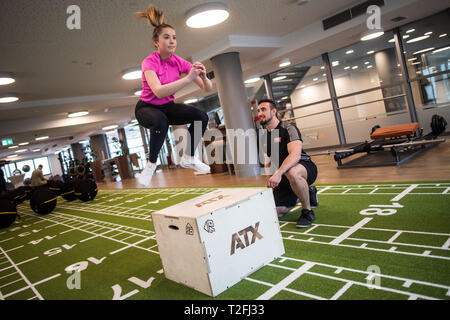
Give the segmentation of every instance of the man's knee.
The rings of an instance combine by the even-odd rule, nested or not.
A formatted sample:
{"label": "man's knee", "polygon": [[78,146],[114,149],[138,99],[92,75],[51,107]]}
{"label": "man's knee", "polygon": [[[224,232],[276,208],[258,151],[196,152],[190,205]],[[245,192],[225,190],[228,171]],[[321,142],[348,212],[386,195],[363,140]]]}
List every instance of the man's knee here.
{"label": "man's knee", "polygon": [[291,182],[292,181],[301,180],[305,180],[306,182],[307,177],[307,173],[306,169],[302,165],[298,164],[288,170],[285,174],[286,178]]}

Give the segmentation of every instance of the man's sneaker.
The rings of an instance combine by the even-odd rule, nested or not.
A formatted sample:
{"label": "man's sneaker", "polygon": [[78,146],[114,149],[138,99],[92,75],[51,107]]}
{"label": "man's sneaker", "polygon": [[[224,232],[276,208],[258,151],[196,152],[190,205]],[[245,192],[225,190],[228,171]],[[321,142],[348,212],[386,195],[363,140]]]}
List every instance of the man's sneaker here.
{"label": "man's sneaker", "polygon": [[185,155],[181,158],[180,162],[180,166],[184,168],[190,168],[203,174],[210,173],[210,167],[199,160],[195,157],[190,157]]}
{"label": "man's sneaker", "polygon": [[310,205],[312,208],[316,208],[319,204],[318,198],[317,195],[317,188],[314,186],[309,186],[309,191]]}
{"label": "man's sneaker", "polygon": [[138,178],[137,179],[138,183],[146,186],[150,184],[150,181],[154,172],[155,172],[157,165],[150,162],[149,163],[148,161],[146,166],[140,174]]}
{"label": "man's sneaker", "polygon": [[310,226],[315,219],[315,216],[313,211],[312,210],[302,209],[302,212],[300,217],[296,224],[296,227],[301,228],[302,228]]}

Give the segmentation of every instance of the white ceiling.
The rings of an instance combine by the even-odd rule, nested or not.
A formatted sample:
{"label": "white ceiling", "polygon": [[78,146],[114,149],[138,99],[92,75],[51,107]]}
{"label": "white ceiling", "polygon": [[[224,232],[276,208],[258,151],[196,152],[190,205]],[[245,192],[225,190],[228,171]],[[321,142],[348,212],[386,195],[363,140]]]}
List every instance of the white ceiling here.
{"label": "white ceiling", "polygon": [[[138,99],[132,93],[142,85],[140,80],[125,81],[120,76],[124,69],[139,66],[142,60],[153,51],[151,40],[152,30],[144,20],[135,20],[134,12],[145,9],[150,2],[146,0],[1,0],[0,5],[0,71],[13,72],[17,81],[13,85],[0,86],[0,94],[12,92],[21,97],[18,102],[0,105],[0,138],[13,138],[15,144],[30,141],[26,149],[42,148],[40,153],[23,153],[20,159],[53,152],[69,144],[100,132],[105,125],[114,124],[124,125],[134,118],[134,107]],[[287,57],[295,64],[358,41],[360,34],[366,28],[364,15],[324,32],[321,23],[323,19],[361,2],[353,0],[313,0],[302,6],[297,5],[298,0],[221,0],[229,7],[230,17],[222,24],[205,29],[190,29],[185,24],[185,11],[207,0],[152,0],[154,5],[164,10],[167,22],[175,27],[178,41],[177,55],[188,59],[201,60],[211,72],[210,58],[224,52],[239,51],[244,77],[256,74],[262,75],[277,70],[279,61]],[[449,2],[442,0],[385,0],[386,5],[382,9],[382,27],[389,29],[445,9]],[[67,7],[76,3],[81,9],[81,30],[70,30],[66,27]],[[204,95],[193,86],[182,89],[175,97],[180,100]],[[80,110],[89,110],[90,115],[69,120],[66,113]],[[0,147],[0,160],[17,150]],[[48,134],[51,139],[35,143],[34,137]],[[389,20],[400,15],[408,18],[398,23]]]}

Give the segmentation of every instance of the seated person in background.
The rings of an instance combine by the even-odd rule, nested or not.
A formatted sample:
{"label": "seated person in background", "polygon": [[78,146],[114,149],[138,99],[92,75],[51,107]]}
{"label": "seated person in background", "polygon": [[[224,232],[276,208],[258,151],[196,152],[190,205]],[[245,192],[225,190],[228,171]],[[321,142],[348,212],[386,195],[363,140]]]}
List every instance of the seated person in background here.
{"label": "seated person in background", "polygon": [[[317,176],[317,167],[311,159],[303,150],[303,145],[300,132],[296,126],[287,122],[280,121],[277,117],[277,110],[274,101],[266,99],[259,101],[258,108],[258,115],[261,125],[268,130],[267,142],[264,147],[264,152],[271,158],[278,157],[279,161],[279,167],[269,179],[267,184],[269,188],[273,188],[274,197],[278,216],[281,217],[290,211],[296,204],[298,198],[302,205],[302,210],[296,226],[300,228],[310,226],[315,219],[315,215],[311,208],[318,206],[317,193],[317,189],[312,186]],[[279,147],[279,153],[274,155],[271,151],[271,146],[277,143]],[[273,130],[278,130],[278,137],[274,137]]]}
{"label": "seated person in background", "polygon": [[43,177],[42,168],[43,170],[43,165],[39,165],[37,169],[33,171],[31,178],[31,186],[34,187],[43,185],[47,184],[47,180]]}

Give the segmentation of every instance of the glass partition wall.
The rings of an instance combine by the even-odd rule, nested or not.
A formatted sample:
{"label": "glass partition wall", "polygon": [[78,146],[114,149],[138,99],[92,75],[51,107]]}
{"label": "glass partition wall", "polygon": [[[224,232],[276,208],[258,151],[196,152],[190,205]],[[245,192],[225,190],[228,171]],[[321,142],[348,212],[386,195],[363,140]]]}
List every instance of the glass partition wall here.
{"label": "glass partition wall", "polygon": [[[431,116],[436,113],[443,115],[446,119],[450,119],[450,83],[448,78],[450,64],[449,23],[449,10],[387,32],[380,37],[367,41],[361,41],[300,64],[288,67],[265,76],[271,82],[268,87],[272,89],[272,95],[278,106],[280,119],[288,121],[294,121],[302,133],[305,148],[309,149],[313,148],[340,145],[337,123],[341,122],[345,136],[343,140],[349,144],[369,140],[372,127],[376,125],[385,126],[412,122],[411,110],[417,113],[420,126],[424,128],[424,133],[430,132]],[[331,77],[327,77],[325,63],[329,68]],[[394,33],[398,33],[400,42],[396,42]],[[407,91],[412,92],[412,97],[408,100]],[[402,65],[401,60],[406,61],[406,70]],[[332,101],[337,101],[334,111]]]}

